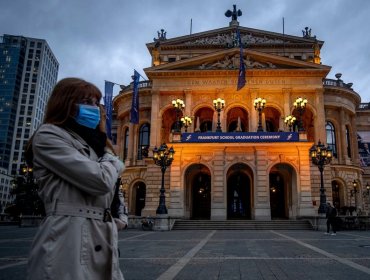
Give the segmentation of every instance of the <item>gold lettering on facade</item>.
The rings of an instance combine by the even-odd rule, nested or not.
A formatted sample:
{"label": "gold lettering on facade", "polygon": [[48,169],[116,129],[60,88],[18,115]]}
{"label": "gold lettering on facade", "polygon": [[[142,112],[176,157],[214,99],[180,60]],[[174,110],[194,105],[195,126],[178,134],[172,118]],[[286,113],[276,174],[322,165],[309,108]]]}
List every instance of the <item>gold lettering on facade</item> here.
{"label": "gold lettering on facade", "polygon": [[[237,79],[231,78],[233,79],[215,79],[193,80],[189,80],[184,83],[179,81],[180,82],[174,81],[171,83],[174,85],[178,85],[187,86],[213,86],[236,87],[237,83]],[[248,78],[248,75],[247,78],[247,85],[282,85],[289,84],[289,83],[286,79],[282,78]],[[302,83],[305,81],[299,81]]]}

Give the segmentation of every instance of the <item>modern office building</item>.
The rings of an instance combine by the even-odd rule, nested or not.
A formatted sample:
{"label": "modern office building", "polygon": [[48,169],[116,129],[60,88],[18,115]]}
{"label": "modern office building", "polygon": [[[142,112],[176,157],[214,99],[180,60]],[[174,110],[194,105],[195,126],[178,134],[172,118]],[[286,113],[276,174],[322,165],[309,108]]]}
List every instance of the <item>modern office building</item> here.
{"label": "modern office building", "polygon": [[[370,184],[370,156],[367,144],[370,140],[370,104],[361,103],[361,96],[353,90],[352,83],[344,82],[340,73],[336,74],[336,79],[327,79],[331,69],[319,55],[324,42],[312,35],[309,27],[302,30],[302,37],[254,29],[240,26],[235,11],[229,15],[233,18],[227,27],[169,39],[163,29],[147,47],[152,56],[151,65],[144,70],[149,80],[139,82],[139,124],[130,123],[130,113],[133,90],[133,84],[122,89],[113,101],[119,123],[117,134],[120,156],[125,160],[126,169],[122,175],[122,180],[130,215],[143,216],[167,213],[171,217],[218,220],[239,219],[270,220],[275,219],[297,219],[301,217],[314,216],[323,211],[320,207],[328,199],[341,211],[348,211],[349,207],[356,207],[358,211],[369,212],[369,190],[365,187]],[[153,156],[153,149],[164,143],[175,150],[174,159],[164,172],[153,162],[161,156],[161,151]],[[179,125],[180,116],[192,118],[192,124]],[[165,200],[159,199],[160,189],[163,184]],[[243,63],[245,68],[245,85],[239,76],[244,77]],[[323,152],[322,148],[330,148],[329,152]]]}
{"label": "modern office building", "polygon": [[[0,168],[6,171],[4,177],[13,176],[19,173],[20,167],[24,164],[23,149],[29,138],[42,121],[47,100],[51,91],[57,80],[59,64],[56,58],[45,40],[4,34],[0,39]],[[9,202],[9,192],[10,184],[5,192],[3,189],[3,204]]]}

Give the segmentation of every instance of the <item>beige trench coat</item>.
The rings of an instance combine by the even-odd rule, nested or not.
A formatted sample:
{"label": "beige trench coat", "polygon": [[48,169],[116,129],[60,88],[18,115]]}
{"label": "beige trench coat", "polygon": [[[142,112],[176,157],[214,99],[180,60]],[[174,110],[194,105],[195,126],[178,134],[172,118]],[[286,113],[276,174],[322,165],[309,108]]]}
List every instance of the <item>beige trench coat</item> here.
{"label": "beige trench coat", "polygon": [[[106,153],[100,160],[95,153],[79,135],[50,124],[44,124],[38,130],[33,137],[34,169],[34,175],[40,187],[39,194],[44,203],[47,210],[47,215],[40,227],[33,242],[28,265],[28,279],[36,280],[49,279],[55,280],[64,279],[87,279],[92,280],[107,279],[122,280],[123,276],[119,268],[118,252],[117,248],[118,236],[115,222],[105,221],[101,218],[104,214],[104,209],[109,208],[113,198],[115,182],[123,168],[122,164],[117,165],[116,158]],[[110,217],[106,215],[109,221]]]}

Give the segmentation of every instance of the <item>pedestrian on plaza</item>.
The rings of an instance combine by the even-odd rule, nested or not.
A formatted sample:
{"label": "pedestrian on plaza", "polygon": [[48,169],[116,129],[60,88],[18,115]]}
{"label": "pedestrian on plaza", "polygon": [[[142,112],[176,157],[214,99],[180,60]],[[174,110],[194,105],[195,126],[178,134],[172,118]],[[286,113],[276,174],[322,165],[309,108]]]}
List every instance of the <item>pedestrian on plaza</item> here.
{"label": "pedestrian on plaza", "polygon": [[51,279],[55,280],[70,279],[111,279],[120,280],[124,279],[119,267],[118,244],[118,230],[125,228],[127,224],[127,217],[123,212],[124,207],[119,206],[117,218],[112,217],[111,206],[114,197],[117,180],[124,169],[124,165],[114,154],[113,146],[107,138],[105,131],[105,115],[104,108],[99,104],[102,94],[96,86],[86,81],[76,78],[65,78],[58,82],[54,88],[48,101],[43,123],[33,135],[28,145],[26,153],[27,163],[33,166],[34,176],[39,186],[39,195],[45,206],[46,216],[39,228],[32,245],[28,265],[28,279],[33,280]]}
{"label": "pedestrian on plaza", "polygon": [[325,234],[329,234],[330,232],[330,227],[332,228],[332,232],[331,235],[336,235],[336,220],[337,212],[336,208],[332,206],[330,202],[327,202],[326,213],[327,223],[327,230]]}

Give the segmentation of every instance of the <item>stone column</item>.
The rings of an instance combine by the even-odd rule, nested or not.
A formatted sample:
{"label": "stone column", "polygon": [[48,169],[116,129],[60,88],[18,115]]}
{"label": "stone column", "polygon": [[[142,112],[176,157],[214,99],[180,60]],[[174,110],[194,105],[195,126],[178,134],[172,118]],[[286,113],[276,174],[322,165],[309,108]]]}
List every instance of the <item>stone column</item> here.
{"label": "stone column", "polygon": [[280,129],[284,131],[288,131],[289,129],[288,125],[286,128],[285,125],[284,120],[286,116],[291,115],[292,111],[291,113],[292,104],[291,99],[292,89],[290,88],[283,88],[283,108],[284,110],[283,115],[279,123],[280,125]]}
{"label": "stone column", "polygon": [[358,151],[357,132],[356,119],[355,115],[352,115],[350,118],[350,122],[352,130],[351,141],[351,148],[352,154],[353,160],[352,158],[353,163],[358,164],[360,164],[359,152]]}
{"label": "stone column", "polygon": [[150,150],[151,150],[155,147],[153,146],[158,146],[161,144],[160,137],[162,122],[160,114],[159,116],[160,106],[160,95],[159,91],[155,90],[156,91],[152,91],[151,121],[150,138]]}
{"label": "stone column", "polygon": [[335,139],[339,142],[338,149],[340,144],[339,159],[341,164],[345,164],[348,157],[347,153],[346,138],[346,126],[345,113],[343,107],[341,107],[340,110],[340,126],[338,130],[339,133],[337,134],[339,135],[338,139]]}
{"label": "stone column", "polygon": [[227,194],[226,190],[227,186],[225,170],[225,149],[218,149],[214,151],[213,164],[213,178],[211,202],[211,220],[227,220],[226,201],[224,194]]}
{"label": "stone column", "polygon": [[259,220],[271,220],[271,213],[269,197],[268,173],[267,170],[268,163],[267,158],[267,152],[268,148],[260,146],[256,147],[255,151],[256,173],[255,171],[256,177],[254,178],[253,187],[254,209],[254,214],[252,211],[252,219]]}
{"label": "stone column", "polygon": [[[309,153],[306,151],[310,148],[306,145],[302,146],[297,146],[298,152],[297,156],[299,159],[298,163],[299,165],[299,173],[297,174],[298,180],[298,184],[296,189],[297,191],[297,201],[293,201],[293,205],[297,205],[297,216],[311,216],[316,215],[312,202],[311,178],[310,167],[310,160]],[[317,169],[317,165],[312,167]]]}
{"label": "stone column", "polygon": [[[318,88],[317,90],[316,88],[315,95],[314,104],[313,104],[317,111],[317,115],[315,121],[314,119],[315,125],[315,136],[316,144],[318,140],[321,140],[321,144],[322,143],[326,144],[326,140],[325,121],[326,123],[325,114],[325,109],[323,105],[324,103],[323,90],[322,88]],[[320,128],[325,128],[323,129],[318,129]]]}
{"label": "stone column", "polygon": [[250,132],[255,132],[257,131],[258,123],[258,113],[254,108],[254,100],[258,97],[259,91],[259,89],[250,89],[251,103],[252,103],[251,106],[250,125]]}
{"label": "stone column", "polygon": [[168,198],[166,194],[166,205],[168,205],[168,215],[171,217],[184,217],[185,214],[184,209],[184,203],[185,199],[184,195],[185,191],[184,186],[184,179],[181,175],[181,168],[182,148],[174,144],[173,147],[175,151],[174,159],[171,166],[166,170],[170,173],[169,184],[169,189],[165,191],[168,192]]}

